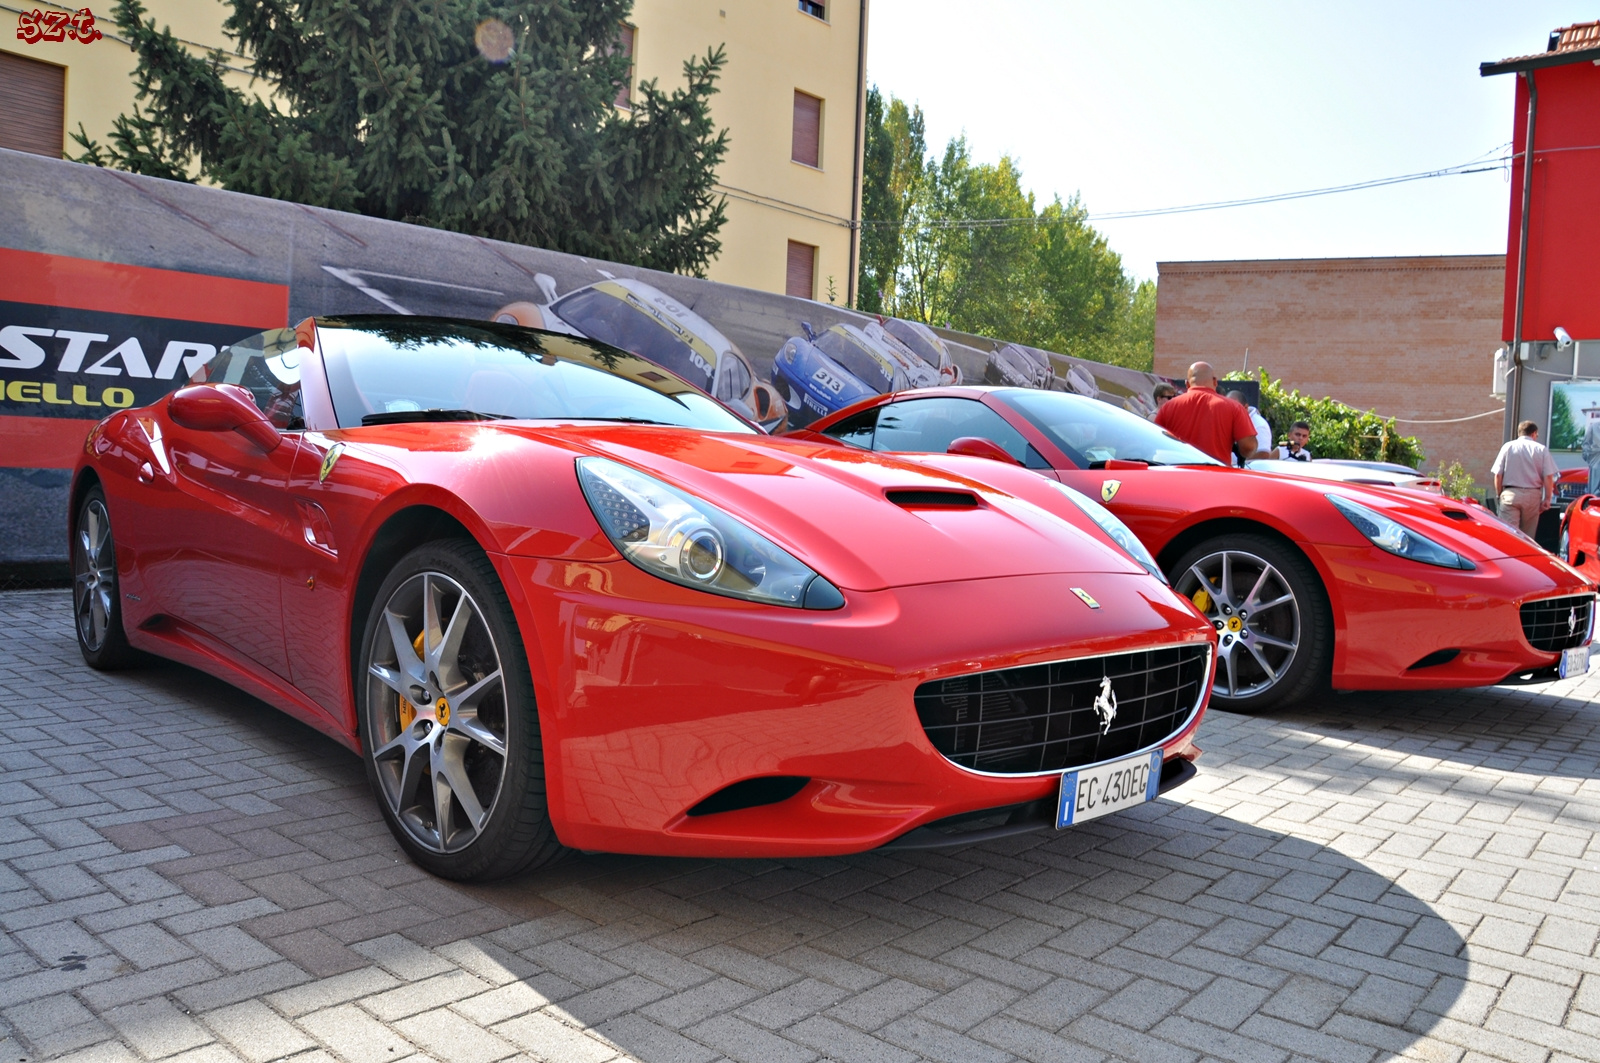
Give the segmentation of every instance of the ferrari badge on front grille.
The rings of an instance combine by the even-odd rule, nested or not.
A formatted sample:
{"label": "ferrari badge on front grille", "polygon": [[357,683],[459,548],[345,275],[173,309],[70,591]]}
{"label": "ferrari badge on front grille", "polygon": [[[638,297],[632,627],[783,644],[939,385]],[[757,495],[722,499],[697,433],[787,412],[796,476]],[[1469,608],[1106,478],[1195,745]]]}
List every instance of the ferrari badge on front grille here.
{"label": "ferrari badge on front grille", "polygon": [[1117,702],[1110,677],[1106,676],[1102,680],[1100,692],[1093,702],[1093,707],[1102,722],[1102,734],[1108,733],[1111,724],[1116,715],[1117,709]]}

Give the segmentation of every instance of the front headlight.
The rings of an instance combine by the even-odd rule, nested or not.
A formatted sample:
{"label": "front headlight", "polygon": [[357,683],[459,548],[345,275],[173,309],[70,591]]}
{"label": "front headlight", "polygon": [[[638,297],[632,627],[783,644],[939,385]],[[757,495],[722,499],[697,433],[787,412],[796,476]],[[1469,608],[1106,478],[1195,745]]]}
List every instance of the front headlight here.
{"label": "front headlight", "polygon": [[600,526],[626,559],[652,575],[696,589],[762,603],[823,610],[842,608],[845,599],[837,588],[786,551],[719,508],[638,471],[608,459],[585,457],[577,460],[577,473],[581,488]]}
{"label": "front headlight", "polygon": [[1390,553],[1426,564],[1455,569],[1472,570],[1477,568],[1469,559],[1423,536],[1375,510],[1337,495],[1329,494],[1328,500],[1373,544]]}
{"label": "front headlight", "polygon": [[1047,481],[1052,483],[1099,526],[1105,533],[1136,561],[1164,583],[1169,581],[1145,546],[1124,523],[1106,508],[1080,492],[1056,481]]}

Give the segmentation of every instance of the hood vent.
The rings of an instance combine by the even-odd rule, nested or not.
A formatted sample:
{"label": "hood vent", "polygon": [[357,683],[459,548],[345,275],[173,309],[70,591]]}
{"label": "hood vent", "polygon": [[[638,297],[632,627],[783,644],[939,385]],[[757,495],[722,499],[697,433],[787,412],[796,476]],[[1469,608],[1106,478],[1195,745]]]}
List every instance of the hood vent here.
{"label": "hood vent", "polygon": [[1471,519],[1468,513],[1463,510],[1455,509],[1442,509],[1443,515],[1451,519],[1459,521],[1465,521]]}
{"label": "hood vent", "polygon": [[886,493],[888,499],[891,503],[907,508],[977,508],[980,504],[979,499],[972,492],[956,490],[919,489],[889,489]]}

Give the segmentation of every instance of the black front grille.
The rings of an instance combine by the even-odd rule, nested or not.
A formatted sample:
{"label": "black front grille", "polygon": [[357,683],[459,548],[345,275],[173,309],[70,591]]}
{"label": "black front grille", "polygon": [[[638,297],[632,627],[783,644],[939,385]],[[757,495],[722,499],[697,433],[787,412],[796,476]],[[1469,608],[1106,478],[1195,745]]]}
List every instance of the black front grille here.
{"label": "black front grille", "polygon": [[[933,746],[951,761],[966,768],[993,773],[1022,773],[1065,770],[1134,753],[1156,744],[1179,731],[1197,707],[1207,678],[1209,646],[1190,644],[1116,655],[1086,658],[965,675],[921,684],[914,695],[919,718]],[[1096,701],[1108,706],[1114,696],[1115,710],[1108,727]]]}
{"label": "black front grille", "polygon": [[1530,602],[1521,605],[1520,612],[1523,631],[1528,641],[1535,649],[1547,652],[1555,652],[1583,645],[1589,637],[1590,618],[1594,600],[1593,595],[1581,595]]}

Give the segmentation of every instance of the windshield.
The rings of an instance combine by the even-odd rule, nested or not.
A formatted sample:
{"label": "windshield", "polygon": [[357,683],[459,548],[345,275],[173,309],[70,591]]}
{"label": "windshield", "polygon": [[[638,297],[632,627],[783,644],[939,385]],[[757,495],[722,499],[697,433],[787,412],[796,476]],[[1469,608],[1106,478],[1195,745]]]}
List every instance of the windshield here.
{"label": "windshield", "polygon": [[341,427],[356,427],[366,418],[403,419],[406,413],[436,410],[521,419],[588,419],[650,422],[732,432],[755,431],[719,404],[644,358],[589,340],[503,324],[416,317],[351,317],[317,319],[335,411]]}
{"label": "windshield", "polygon": [[555,314],[587,336],[634,353],[668,369],[704,391],[711,392],[714,369],[713,362],[697,352],[669,326],[662,323],[632,302],[596,288],[586,288],[575,292],[556,302],[551,308]]}
{"label": "windshield", "polygon": [[996,397],[1020,413],[1052,441],[1080,468],[1094,468],[1111,459],[1143,461],[1153,465],[1219,465],[1217,461],[1148,421],[1099,400],[1057,392],[1019,389],[996,392]]}
{"label": "windshield", "polygon": [[853,375],[869,388],[881,393],[892,390],[892,378],[880,360],[862,347],[854,338],[843,332],[830,330],[817,337],[815,344],[818,349]]}

